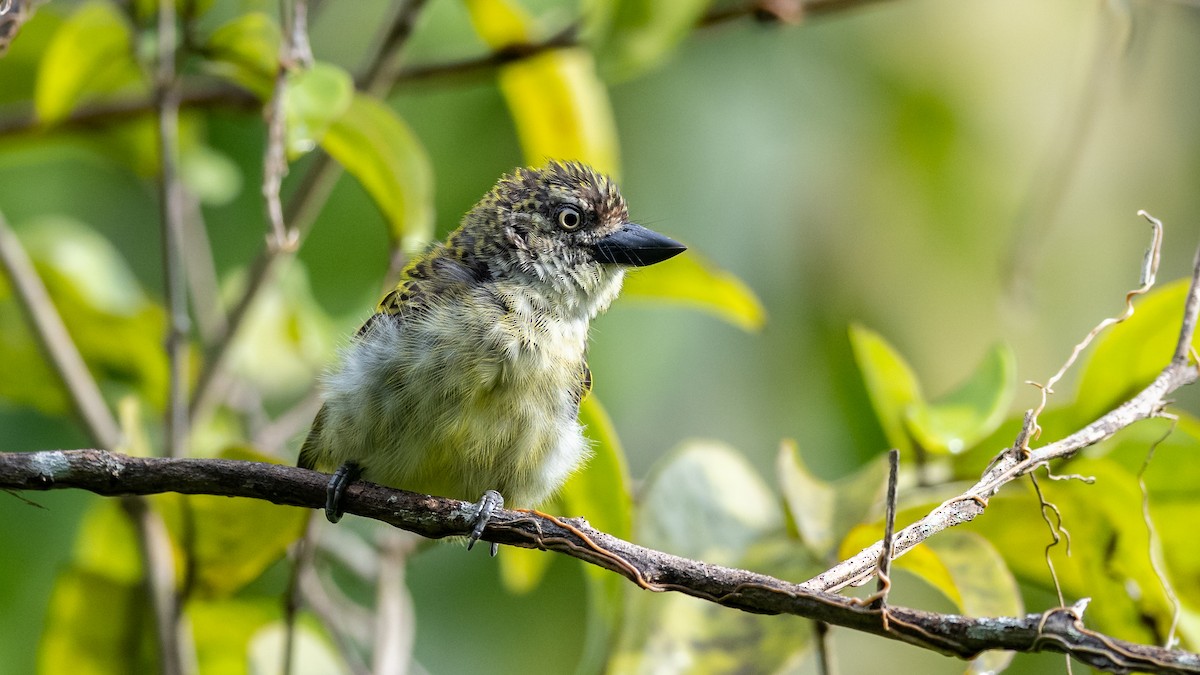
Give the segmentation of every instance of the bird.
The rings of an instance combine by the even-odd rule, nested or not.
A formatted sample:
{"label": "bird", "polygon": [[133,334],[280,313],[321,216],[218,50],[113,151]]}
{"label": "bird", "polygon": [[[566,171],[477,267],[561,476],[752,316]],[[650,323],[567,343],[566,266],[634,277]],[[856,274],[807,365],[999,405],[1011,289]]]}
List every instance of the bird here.
{"label": "bird", "polygon": [[468,549],[478,540],[493,512],[505,504],[534,507],[548,499],[591,454],[578,419],[579,404],[591,389],[592,377],[586,358],[589,323],[618,297],[626,269],[659,263],[685,251],[685,245],[630,220],[626,203],[613,179],[578,161],[551,161],[539,168],[519,168],[502,176],[491,190],[469,210],[447,238],[408,262],[395,289],[388,292],[341,353],[340,364],[324,377],[324,401],[300,450],[299,467],[334,472],[328,483],[325,515],[333,523],[342,517],[340,501],[348,485],[359,479],[417,492],[471,501],[479,497]]}

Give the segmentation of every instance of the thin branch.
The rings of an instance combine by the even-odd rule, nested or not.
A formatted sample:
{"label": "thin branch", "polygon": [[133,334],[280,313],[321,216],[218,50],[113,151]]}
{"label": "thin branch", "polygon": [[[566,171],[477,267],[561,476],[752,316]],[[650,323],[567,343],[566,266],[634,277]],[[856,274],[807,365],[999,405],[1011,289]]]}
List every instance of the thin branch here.
{"label": "thin branch", "polygon": [[[199,376],[191,414],[193,419],[204,416],[220,397],[224,379],[222,375],[229,349],[251,308],[268,281],[272,278],[281,264],[297,250],[315,222],[341,174],[341,168],[324,152],[318,150],[313,153],[312,161],[283,213],[283,221],[290,226],[289,235],[294,246],[287,248],[268,245],[262,250],[249,269],[246,285],[231,311],[226,324],[226,329],[208,348],[204,366]],[[380,52],[376,53],[366,71],[372,75],[362,84],[369,92],[383,85],[386,71],[382,64],[395,62],[395,57],[382,49],[402,49],[416,20],[415,13],[421,9],[423,2],[410,2],[398,12],[383,41]]]}
{"label": "thin branch", "polygon": [[[64,129],[98,129],[155,112],[156,103],[153,97],[138,96],[80,106],[65,119],[52,125],[47,125],[38,119],[30,106],[22,106],[0,118],[0,137]],[[210,108],[252,111],[261,109],[261,102],[253,93],[229,83],[206,82],[193,82],[187,87],[180,87],[179,100],[181,107],[189,109],[205,109]]]}
{"label": "thin branch", "polygon": [[883,610],[886,622],[887,596],[891,586],[890,573],[890,567],[894,552],[894,533],[897,504],[897,490],[899,463],[899,450],[894,448],[888,451],[889,470],[885,503],[885,529],[883,537],[881,551],[877,564],[877,590],[869,603],[875,609]]}
{"label": "thin branch", "polygon": [[267,238],[268,249],[292,254],[298,249],[300,236],[296,229],[289,229],[284,216],[280,193],[283,181],[288,173],[286,100],[288,76],[293,69],[311,67],[313,58],[307,32],[307,3],[303,0],[280,0],[280,10],[283,26],[283,35],[271,99],[264,108],[267,127],[267,140],[264,152],[264,166],[262,190],[271,231]]}
{"label": "thin branch", "polygon": [[[1067,359],[1045,384],[1029,382],[1040,390],[1040,403],[1032,412],[1032,433],[1024,436],[1026,440],[1038,438],[1042,430],[1036,421],[1048,403],[1048,396],[1054,392],[1054,387],[1065,375],[1082,353],[1101,332],[1132,317],[1135,311],[1133,299],[1150,291],[1156,280],[1158,268],[1161,258],[1161,249],[1163,238],[1163,224],[1143,210],[1139,210],[1138,214],[1150,221],[1153,231],[1151,244],[1145,255],[1138,288],[1128,291],[1125,296],[1125,307],[1119,316],[1106,318],[1100,322],[1075,346]],[[1025,444],[1020,450],[1028,450]]]}
{"label": "thin branch", "polygon": [[371,675],[370,668],[362,658],[358,645],[366,643],[370,638],[370,618],[365,612],[357,611],[358,607],[348,602],[341,602],[324,587],[313,566],[309,565],[303,569],[299,578],[301,595],[305,605],[317,618],[329,634],[345,665],[352,675]]}
{"label": "thin branch", "polygon": [[161,0],[158,7],[156,92],[160,173],[159,189],[162,233],[162,250],[168,324],[165,342],[169,368],[169,380],[165,448],[167,456],[180,457],[186,454],[189,422],[188,417],[188,340],[190,325],[187,303],[188,288],[183,251],[185,238],[183,185],[178,174],[179,99],[175,65],[177,40],[175,6],[173,0]]}
{"label": "thin branch", "polygon": [[[165,303],[168,323],[165,342],[169,373],[165,425],[165,456],[175,458],[186,456],[189,431],[188,407],[189,339],[191,325],[187,302],[188,286],[183,250],[185,240],[184,189],[178,173],[179,131],[179,93],[176,69],[178,35],[174,0],[161,0],[158,4],[155,90],[159,160],[159,188]],[[145,579],[154,612],[160,669],[166,675],[183,675],[192,671],[193,659],[185,658],[181,638],[179,607],[183,598],[176,593],[174,558],[163,522],[142,500],[128,499],[123,502],[136,526]]]}
{"label": "thin branch", "polygon": [[174,561],[169,535],[162,520],[141,496],[126,496],[121,501],[121,505],[133,524],[136,532],[140,558],[144,563],[143,581],[153,611],[159,654],[160,671],[166,675],[180,675],[191,672],[183,657],[179,599],[176,595]]}
{"label": "thin branch", "polygon": [[1177,415],[1163,412],[1161,416],[1170,420],[1170,426],[1162,436],[1151,443],[1144,460],[1137,474],[1138,485],[1141,495],[1142,518],[1147,530],[1147,554],[1152,568],[1172,608],[1172,620],[1163,642],[1164,646],[1169,647],[1176,643],[1176,635],[1182,611],[1180,600],[1168,576],[1162,556],[1161,543],[1152,517],[1150,505],[1150,494],[1145,479],[1145,474],[1152,461],[1158,446],[1173,434],[1178,425],[1179,419]]}
{"label": "thin branch", "polygon": [[[509,46],[502,50],[464,59],[402,67],[394,62],[379,67],[379,84],[369,85],[370,78],[360,78],[360,87],[367,91],[393,91],[398,84],[486,73],[506,64],[530,58],[548,51],[579,44],[576,26],[571,26],[545,40],[533,43]],[[261,110],[261,101],[249,91],[228,83],[205,82],[183,90],[180,100],[184,108],[234,108],[244,110]],[[82,106],[53,128],[99,127],[152,111],[155,103],[145,97]],[[804,17],[824,16],[891,0],[800,0],[801,12]],[[702,29],[753,16],[770,16],[758,14],[764,2],[751,2],[732,8],[711,10],[696,26]],[[0,137],[46,129],[29,108],[16,114],[0,117]],[[415,15],[404,16],[399,13],[397,18],[407,20],[410,32],[415,22]],[[388,34],[407,38],[407,34],[399,32],[394,23]],[[407,4],[401,11],[424,4],[422,0]],[[368,66],[363,73],[372,73],[375,68]]]}
{"label": "thin branch", "polygon": [[[532,511],[497,510],[484,532],[484,540],[510,545],[556,551],[621,574],[646,590],[679,592],[725,606],[756,613],[796,615],[905,642],[969,660],[985,649],[1064,652],[1096,668],[1121,673],[1137,671],[1200,673],[1200,655],[1122,641],[1087,629],[1076,612],[1060,609],[1017,617],[975,618],[890,606],[886,626],[881,612],[862,605],[858,600],[823,592],[761,574],[713,565],[641,547],[593,529],[583,519],[561,519]],[[291,466],[219,459],[136,458],[98,450],[0,453],[0,489],[31,490],[78,488],[104,495],[152,494],[170,492],[244,497],[315,509],[324,507],[328,475]],[[346,512],[385,522],[430,538],[466,535],[475,523],[472,503],[402,491],[360,481],[349,486],[343,501]]]}
{"label": "thin branch", "polygon": [[0,265],[10,281],[19,305],[26,316],[39,345],[67,391],[78,415],[83,422],[93,443],[101,447],[115,449],[121,442],[121,432],[118,424],[102,395],[95,379],[89,371],[32,262],[2,213],[0,213]]}
{"label": "thin branch", "polygon": [[[938,532],[972,520],[983,512],[989,499],[1006,484],[1053,460],[1072,456],[1081,450],[1106,439],[1137,421],[1158,416],[1167,403],[1167,397],[1181,387],[1194,382],[1200,377],[1196,367],[1187,361],[1200,310],[1200,251],[1198,251],[1193,270],[1191,286],[1185,304],[1183,320],[1172,360],[1152,383],[1131,399],[1080,430],[1064,438],[1036,449],[1017,447],[1007,450],[995,459],[976,484],[962,494],[943,503],[921,519],[896,534],[896,557]],[[827,591],[840,589],[868,578],[874,569],[882,548],[882,542],[878,543],[802,584],[806,590]],[[1027,441],[1030,435],[1029,429],[1023,429],[1020,437]],[[1027,416],[1027,427],[1033,419]]]}
{"label": "thin branch", "polygon": [[189,293],[196,326],[201,340],[205,343],[210,342],[217,333],[224,330],[225,317],[220,297],[218,275],[216,269],[211,242],[208,236],[200,204],[195,195],[188,193],[186,197],[184,264],[188,279]]}
{"label": "thin branch", "polygon": [[379,532],[380,553],[378,575],[375,581],[376,599],[373,664],[372,672],[401,675],[408,672],[414,647],[416,619],[411,596],[405,580],[407,562],[415,546],[417,538],[408,533],[392,529],[385,529]]}
{"label": "thin branch", "polygon": [[831,644],[832,636],[829,624],[819,621],[814,624],[815,633],[814,638],[816,644],[815,656],[818,675],[837,675],[838,671],[834,651]]}
{"label": "thin branch", "polygon": [[373,96],[382,97],[388,94],[399,73],[404,46],[410,38],[418,19],[428,0],[406,0],[398,10],[382,42],[374,52],[374,56],[359,79],[358,85]]}

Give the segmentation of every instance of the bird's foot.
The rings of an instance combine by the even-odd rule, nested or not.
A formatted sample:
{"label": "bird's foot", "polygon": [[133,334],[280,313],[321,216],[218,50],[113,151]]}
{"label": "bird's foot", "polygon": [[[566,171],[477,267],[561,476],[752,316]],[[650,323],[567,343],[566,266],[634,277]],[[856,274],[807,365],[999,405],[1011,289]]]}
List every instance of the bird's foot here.
{"label": "bird's foot", "polygon": [[[474,526],[468,538],[468,550],[472,549],[474,544],[478,541],[496,509],[503,508],[504,500],[501,494],[494,490],[487,490],[476,505],[476,516]],[[490,556],[495,557],[498,551],[498,543],[492,542],[490,546]]]}
{"label": "bird's foot", "polygon": [[361,477],[362,469],[356,462],[346,462],[337,469],[328,482],[325,512],[327,519],[333,523],[339,522],[343,514],[342,508],[340,503],[349,485]]}

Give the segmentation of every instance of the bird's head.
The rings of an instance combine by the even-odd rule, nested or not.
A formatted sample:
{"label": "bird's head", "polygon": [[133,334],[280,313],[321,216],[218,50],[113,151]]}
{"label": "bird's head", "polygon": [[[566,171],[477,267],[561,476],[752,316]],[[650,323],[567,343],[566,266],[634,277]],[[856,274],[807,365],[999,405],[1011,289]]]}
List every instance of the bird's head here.
{"label": "bird's head", "polygon": [[493,276],[544,287],[564,296],[566,302],[580,295],[606,306],[619,289],[624,268],[658,263],[682,252],[686,247],[672,239],[629,221],[627,206],[613,180],[578,162],[552,162],[540,169],[519,169],[501,178],[493,189],[467,214],[462,227],[451,237],[450,246],[477,250],[486,257]]}

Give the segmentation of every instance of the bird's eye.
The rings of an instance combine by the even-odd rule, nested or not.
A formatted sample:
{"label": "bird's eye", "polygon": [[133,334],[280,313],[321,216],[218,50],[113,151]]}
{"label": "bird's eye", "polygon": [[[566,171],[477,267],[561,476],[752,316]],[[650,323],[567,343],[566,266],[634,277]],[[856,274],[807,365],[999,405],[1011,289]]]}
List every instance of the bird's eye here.
{"label": "bird's eye", "polygon": [[559,225],[563,230],[570,231],[576,230],[582,223],[582,216],[577,208],[570,206],[562,206],[557,213],[557,220]]}

